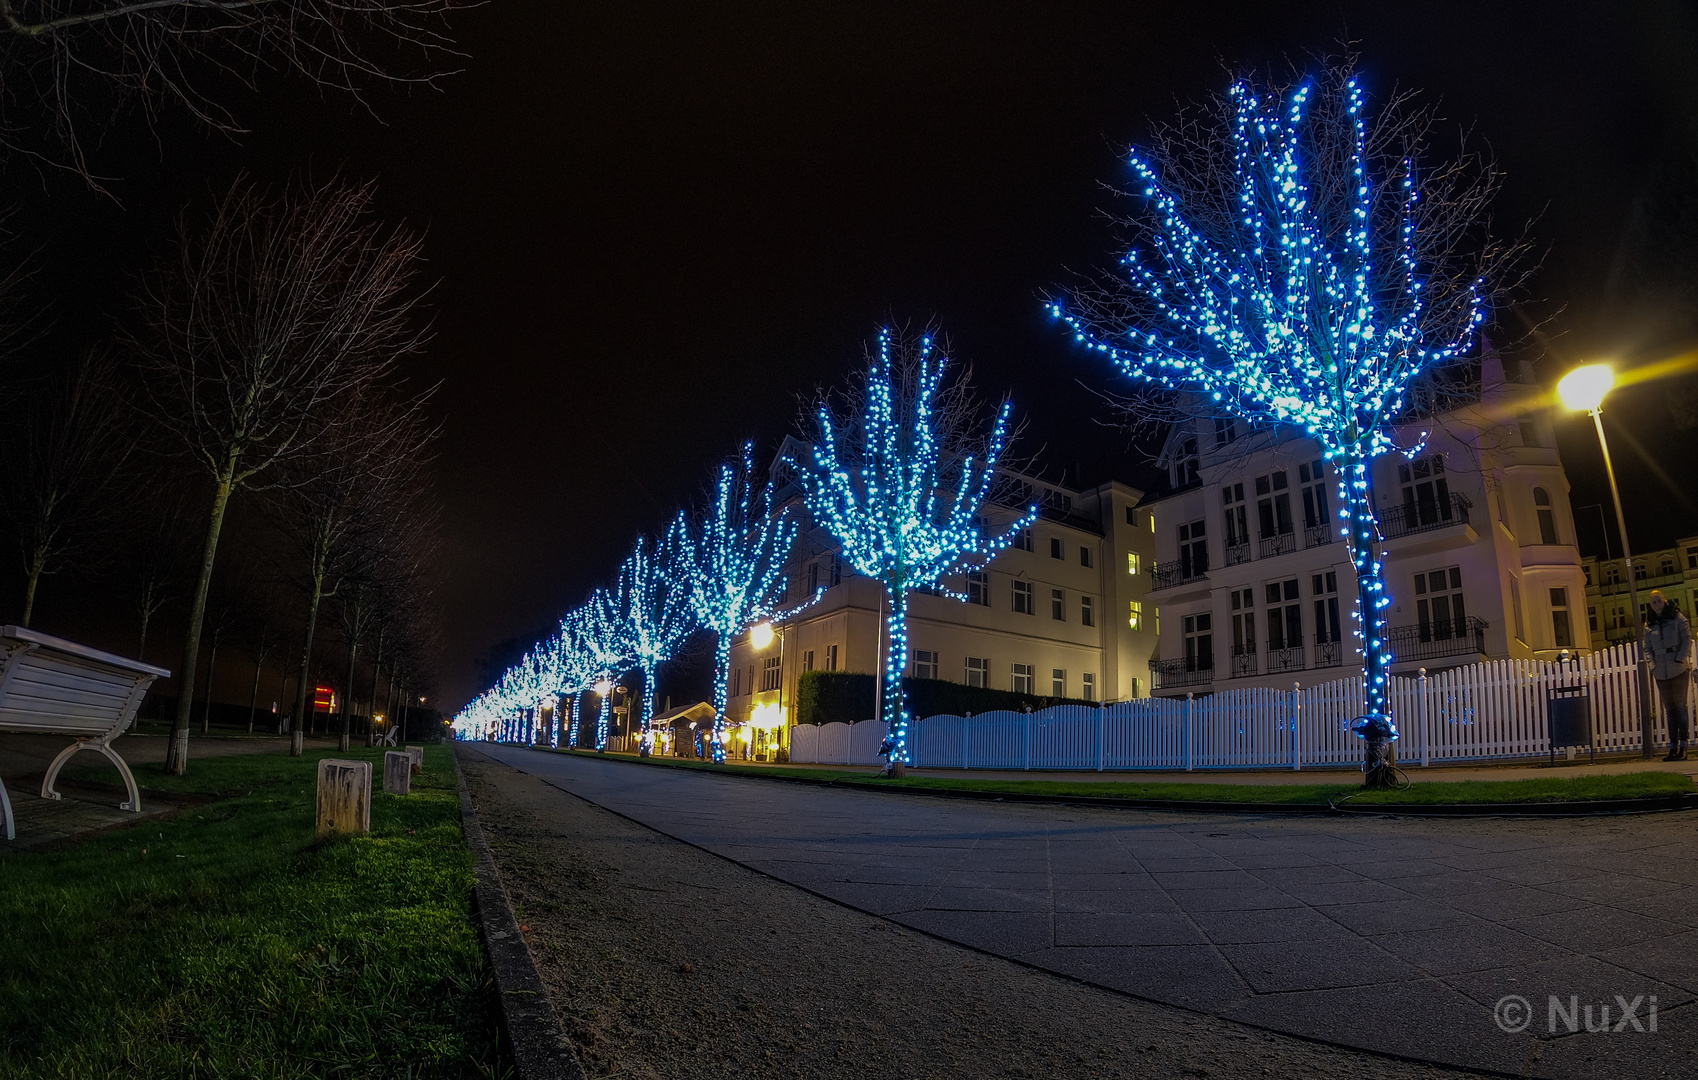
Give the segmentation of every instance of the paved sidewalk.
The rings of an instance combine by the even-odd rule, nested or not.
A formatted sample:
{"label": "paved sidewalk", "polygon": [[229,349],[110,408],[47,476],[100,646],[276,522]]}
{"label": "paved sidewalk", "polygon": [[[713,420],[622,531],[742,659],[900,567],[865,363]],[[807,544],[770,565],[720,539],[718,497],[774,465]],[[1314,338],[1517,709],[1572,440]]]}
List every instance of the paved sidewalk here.
{"label": "paved sidewalk", "polygon": [[[1678,814],[1567,820],[1302,818],[1253,813],[1212,815],[918,799],[883,793],[780,784],[480,744],[478,750],[651,827],[825,896],[954,941],[1139,996],[1347,1046],[1516,1075],[1634,1080],[1698,1075],[1698,907],[1694,816]],[[1653,994],[1658,1008],[1657,1032],[1593,1034],[1548,1031],[1550,998],[1620,1014],[1615,995],[1640,1002],[1635,1018],[1644,1024]],[[1531,1029],[1508,1034],[1493,1021],[1493,1007],[1509,994],[1529,1001]]]}

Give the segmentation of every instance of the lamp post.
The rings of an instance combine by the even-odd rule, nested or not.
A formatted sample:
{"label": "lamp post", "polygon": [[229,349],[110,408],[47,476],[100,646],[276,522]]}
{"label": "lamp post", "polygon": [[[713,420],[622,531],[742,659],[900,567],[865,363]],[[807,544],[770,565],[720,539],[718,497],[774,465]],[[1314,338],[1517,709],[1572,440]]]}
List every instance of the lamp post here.
{"label": "lamp post", "polygon": [[[1617,483],[1601,419],[1601,405],[1614,383],[1614,373],[1607,364],[1595,363],[1580,366],[1569,372],[1558,384],[1558,395],[1570,410],[1588,412],[1593,420],[1605,465],[1622,545],[1629,586],[1636,647],[1642,648],[1644,629],[1638,600],[1633,558]],[[1642,757],[1647,760],[1653,757],[1653,722],[1648,671],[1642,657],[1637,665],[1641,712]]]}

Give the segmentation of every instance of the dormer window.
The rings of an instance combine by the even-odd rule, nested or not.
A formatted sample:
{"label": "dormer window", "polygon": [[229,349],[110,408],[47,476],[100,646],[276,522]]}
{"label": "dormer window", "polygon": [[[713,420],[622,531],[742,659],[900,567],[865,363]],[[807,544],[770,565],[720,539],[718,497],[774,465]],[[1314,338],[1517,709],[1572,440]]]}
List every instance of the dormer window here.
{"label": "dormer window", "polygon": [[1225,446],[1236,440],[1236,421],[1230,418],[1218,418],[1214,420],[1215,430],[1215,444],[1217,448]]}
{"label": "dormer window", "polygon": [[1184,487],[1197,481],[1199,471],[1198,446],[1196,438],[1190,438],[1183,442],[1175,462],[1174,473],[1175,487]]}

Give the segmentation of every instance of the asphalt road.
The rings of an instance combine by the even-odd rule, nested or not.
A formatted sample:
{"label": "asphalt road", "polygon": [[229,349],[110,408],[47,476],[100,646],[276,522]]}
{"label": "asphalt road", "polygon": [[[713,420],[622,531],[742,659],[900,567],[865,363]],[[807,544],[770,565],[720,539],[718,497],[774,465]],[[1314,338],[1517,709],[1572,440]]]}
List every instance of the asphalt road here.
{"label": "asphalt road", "polygon": [[1682,814],[1564,820],[1337,818],[1182,814],[935,799],[777,783],[479,744],[478,750],[646,826],[820,895],[948,940],[1142,998],[1331,1043],[1511,1075],[1601,1078],[1698,1077],[1698,907],[1694,817]]}

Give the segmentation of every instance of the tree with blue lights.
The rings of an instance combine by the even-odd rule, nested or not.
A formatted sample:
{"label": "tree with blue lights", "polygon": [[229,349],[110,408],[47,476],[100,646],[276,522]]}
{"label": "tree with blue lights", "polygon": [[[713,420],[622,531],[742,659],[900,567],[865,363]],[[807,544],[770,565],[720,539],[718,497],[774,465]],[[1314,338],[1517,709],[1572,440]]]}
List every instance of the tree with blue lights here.
{"label": "tree with blue lights", "polygon": [[1205,112],[1156,130],[1152,152],[1130,155],[1138,211],[1126,222],[1133,243],[1118,273],[1051,306],[1082,343],[1106,356],[1123,374],[1157,394],[1142,400],[1200,403],[1199,414],[1239,418],[1253,427],[1296,427],[1319,442],[1338,485],[1340,534],[1347,543],[1358,581],[1357,634],[1363,651],[1367,714],[1358,724],[1377,760],[1378,747],[1397,736],[1388,709],[1388,652],[1382,611],[1388,604],[1377,545],[1371,471],[1376,458],[1395,450],[1394,431],[1411,418],[1411,394],[1472,351],[1501,269],[1515,250],[1485,238],[1486,212],[1499,180],[1489,163],[1469,154],[1431,171],[1418,167],[1434,118],[1395,98],[1370,121],[1359,80],[1347,65],[1289,87],[1239,80]]}
{"label": "tree with blue lights", "polygon": [[[596,673],[596,691],[600,699],[595,742],[597,751],[605,750],[609,732],[609,713],[611,705],[611,686],[616,676],[631,662],[635,652],[629,625],[625,621],[619,607],[604,590],[597,589],[583,606],[567,617],[575,624],[576,635],[589,669]],[[572,733],[572,743],[576,746],[577,734],[576,729]]]}
{"label": "tree with blue lights", "polygon": [[944,578],[983,565],[1005,548],[1036,516],[1032,510],[1001,528],[992,527],[981,515],[997,480],[997,467],[1006,445],[1011,403],[1006,397],[986,431],[965,377],[929,334],[916,339],[881,330],[863,378],[842,400],[827,399],[816,409],[819,437],[809,460],[793,462],[811,514],[841,545],[842,557],[859,573],[880,582],[888,600],[886,657],[880,708],[889,733],[891,762],[911,763],[903,682],[908,662],[908,605],[912,590],[926,589],[965,599],[943,587]]}
{"label": "tree with blue lights", "polygon": [[640,537],[634,551],[626,558],[613,585],[603,595],[607,619],[622,623],[631,658],[643,670],[641,727],[630,724],[630,729],[645,736],[655,711],[653,689],[657,667],[672,657],[687,637],[699,627],[693,600],[693,570],[683,514],[678,515],[659,539]]}
{"label": "tree with blue lights", "polygon": [[778,614],[784,564],[797,535],[798,524],[785,508],[773,513],[768,487],[756,484],[752,460],[752,444],[744,444],[739,458],[722,464],[710,506],[689,534],[693,581],[693,603],[701,625],[715,633],[713,760],[723,763],[730,653],[733,637],[750,626]]}

